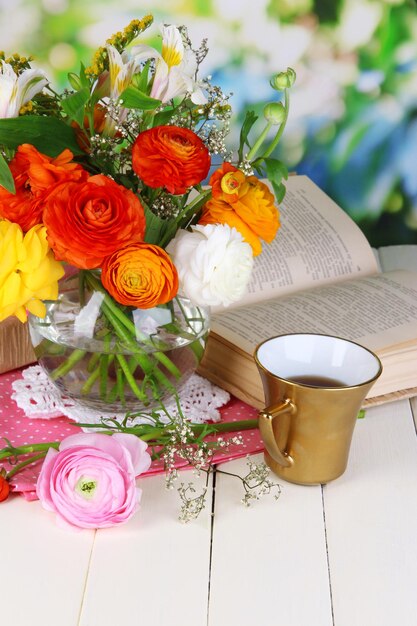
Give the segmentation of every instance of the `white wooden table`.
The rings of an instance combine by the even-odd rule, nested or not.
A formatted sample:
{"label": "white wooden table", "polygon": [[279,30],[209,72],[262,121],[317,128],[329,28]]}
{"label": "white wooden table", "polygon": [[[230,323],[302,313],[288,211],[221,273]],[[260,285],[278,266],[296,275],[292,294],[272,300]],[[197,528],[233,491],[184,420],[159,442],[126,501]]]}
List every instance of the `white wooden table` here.
{"label": "white wooden table", "polygon": [[[29,503],[16,496],[0,506],[0,625],[13,626],[205,626],[417,626],[417,399],[400,401],[369,409],[364,420],[357,420],[348,469],[342,477],[325,487],[304,487],[282,482],[282,496],[277,502],[267,497],[246,510],[240,503],[241,483],[218,474],[212,500],[214,516],[209,505],[198,520],[185,525],[177,521],[179,500],[176,492],[166,491],[163,476],[141,480],[143,495],[141,511],[126,526],[100,531],[69,532],[56,527],[53,515],[43,510],[38,502]],[[227,463],[228,470],[246,472],[245,460]],[[187,471],[183,480],[195,479]]]}

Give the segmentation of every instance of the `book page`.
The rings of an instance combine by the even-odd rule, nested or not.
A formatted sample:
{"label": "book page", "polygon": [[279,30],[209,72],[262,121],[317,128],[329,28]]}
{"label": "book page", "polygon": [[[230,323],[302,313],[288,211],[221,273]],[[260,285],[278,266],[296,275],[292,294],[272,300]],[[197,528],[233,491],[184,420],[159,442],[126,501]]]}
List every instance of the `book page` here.
{"label": "book page", "polygon": [[357,341],[375,351],[412,340],[417,342],[417,273],[405,271],[393,271],[315,288],[233,310],[213,316],[211,327],[213,332],[250,354],[261,341],[278,334],[310,332],[334,335]]}
{"label": "book page", "polygon": [[378,272],[378,266],[371,248],[362,232],[349,216],[306,176],[290,176],[286,182],[287,194],[280,208],[281,226],[275,239],[271,244],[263,244],[263,252],[255,258],[255,264],[247,295],[236,305],[240,306],[314,286],[343,280],[353,276],[368,275]]}
{"label": "book page", "polygon": [[407,269],[417,271],[417,245],[393,245],[391,246],[381,247],[378,251],[378,255],[381,267],[381,271],[384,272],[397,269]]}

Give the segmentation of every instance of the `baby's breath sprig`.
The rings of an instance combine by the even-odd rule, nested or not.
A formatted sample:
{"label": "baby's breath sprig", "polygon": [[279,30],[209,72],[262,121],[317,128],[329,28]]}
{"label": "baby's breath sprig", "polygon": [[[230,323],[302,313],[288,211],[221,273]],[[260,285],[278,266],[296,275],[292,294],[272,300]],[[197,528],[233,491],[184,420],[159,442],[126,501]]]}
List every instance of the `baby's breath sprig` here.
{"label": "baby's breath sprig", "polygon": [[187,484],[181,483],[180,487],[177,489],[181,502],[181,507],[179,517],[179,521],[186,523],[196,519],[204,509],[206,505],[206,501],[207,487],[205,487],[198,495],[192,482]]}
{"label": "baby's breath sprig", "polygon": [[179,25],[178,29],[181,35],[184,47],[192,52],[195,58],[196,62],[196,70],[195,74],[197,75],[200,66],[206,57],[209,51],[208,44],[208,39],[204,38],[200,44],[199,48],[195,49],[192,47],[192,43],[190,38],[188,34],[188,28],[184,25]]}
{"label": "baby's breath sprig", "polygon": [[[177,409],[169,414],[162,402],[159,410],[126,414],[125,418],[120,422],[111,418],[102,418],[101,423],[78,423],[83,428],[96,430],[108,435],[121,432],[135,435],[147,442],[152,451],[152,459],[163,459],[167,489],[173,489],[178,478],[177,460],[185,461],[198,478],[202,473],[206,475],[205,485],[198,492],[193,482],[181,483],[177,489],[181,503],[179,520],[185,523],[196,519],[205,507],[210,474],[215,472],[237,478],[242,482],[245,493],[241,501],[246,507],[266,494],[273,494],[276,500],[280,494],[280,486],[269,478],[269,468],[263,463],[256,463],[248,458],[249,473],[243,477],[219,468],[214,462],[214,452],[225,451],[232,445],[243,445],[243,439],[240,433],[224,438],[223,433],[257,428],[257,420],[247,420],[229,423],[199,424],[191,423],[184,414],[177,398]],[[0,461],[7,461],[14,466],[7,475],[9,479],[29,464],[39,460],[45,456],[49,448],[59,449],[60,442],[47,442],[16,447],[6,440],[6,446],[0,452]],[[143,423],[134,423],[139,416]]]}
{"label": "baby's breath sprig", "polygon": [[196,475],[206,474],[205,486],[198,492],[193,482],[181,483],[177,489],[181,503],[179,518],[181,522],[187,523],[197,518],[206,505],[206,498],[210,473],[214,472],[235,477],[241,481],[245,492],[241,502],[246,506],[266,495],[273,493],[275,499],[277,500],[281,492],[279,484],[273,482],[269,477],[270,471],[265,463],[255,463],[248,457],[247,463],[249,470],[248,474],[242,477],[237,474],[218,469],[213,460],[215,451],[225,451],[232,445],[243,445],[243,437],[239,434],[225,439],[222,435],[207,440],[206,436],[210,433],[210,426],[206,425],[208,431],[202,430],[200,436],[196,438],[193,426],[184,415],[179,404],[176,405],[178,413],[170,426],[170,437],[164,448],[162,456],[166,473],[166,488],[173,489],[178,476],[178,472],[174,464],[178,458],[186,461]]}
{"label": "baby's breath sprig", "polygon": [[[272,481],[270,477],[270,468],[264,463],[257,463],[248,457],[247,458],[247,464],[249,468],[249,472],[242,478],[240,477],[245,490],[245,494],[241,501],[244,505],[248,507],[255,501],[266,495],[273,494],[276,501],[281,496],[281,488],[279,484]],[[228,474],[229,473],[220,471],[220,473]]]}

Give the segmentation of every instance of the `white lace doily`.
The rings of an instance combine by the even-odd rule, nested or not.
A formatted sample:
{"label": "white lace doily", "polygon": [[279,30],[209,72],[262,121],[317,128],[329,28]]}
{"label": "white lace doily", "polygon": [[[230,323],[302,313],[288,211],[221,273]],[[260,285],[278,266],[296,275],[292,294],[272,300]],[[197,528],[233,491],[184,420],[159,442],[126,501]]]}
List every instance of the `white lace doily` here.
{"label": "white lace doily", "polygon": [[[44,371],[38,364],[22,371],[22,378],[12,382],[13,391],[12,398],[28,417],[47,419],[64,415],[77,422],[93,423],[98,424],[102,421],[103,413],[82,405],[72,399],[63,397],[60,392],[50,380]],[[203,423],[207,421],[219,421],[220,417],[219,408],[228,402],[230,396],[227,392],[216,386],[200,376],[193,374],[184,385],[179,395],[180,403],[183,414],[193,423]],[[177,412],[176,401],[169,401],[165,406],[170,416],[174,416]],[[106,413],[105,417],[114,418],[118,420],[124,419],[125,413],[116,414]],[[135,418],[131,423],[143,423],[147,418]],[[165,414],[160,413],[161,421],[165,422],[169,420]]]}

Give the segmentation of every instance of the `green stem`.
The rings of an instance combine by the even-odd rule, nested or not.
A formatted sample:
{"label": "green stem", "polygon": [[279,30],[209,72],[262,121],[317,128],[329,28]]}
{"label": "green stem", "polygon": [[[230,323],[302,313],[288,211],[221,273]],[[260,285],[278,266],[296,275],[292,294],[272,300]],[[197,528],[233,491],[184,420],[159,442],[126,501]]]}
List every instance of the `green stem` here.
{"label": "green stem", "polygon": [[124,356],[120,354],[116,354],[116,358],[125,376],[127,381],[136,397],[144,403],[147,403],[147,398],[139,388],[136,383],[136,382],[131,373],[127,362]]}
{"label": "green stem", "polygon": [[[141,341],[146,343],[147,339],[145,335],[139,333],[137,328],[120,309],[104,289],[99,281],[92,274],[88,274],[88,279],[92,288],[99,291],[104,294],[103,307],[107,318],[114,328],[119,337],[135,354],[139,354],[142,361],[140,365],[146,373],[150,368],[153,369],[152,363],[146,353],[140,350],[136,343],[136,337]],[[153,356],[165,366],[176,378],[180,378],[181,372],[169,358],[161,351],[153,352]],[[131,335],[126,332],[126,330],[130,331]]]}
{"label": "green stem", "polygon": [[116,370],[116,377],[117,393],[122,404],[123,406],[125,403],[124,385],[123,378],[123,371],[121,367],[117,367]]}
{"label": "green stem", "polygon": [[[175,378],[179,379],[181,376],[181,372],[177,366],[173,362],[165,353],[159,351],[159,352],[154,353],[155,358],[157,358],[161,365],[163,365]],[[154,374],[159,378],[159,375],[155,374],[158,371],[157,368],[154,370]]]}
{"label": "green stem", "polygon": [[97,353],[92,354],[91,358],[89,360],[87,367],[87,371],[91,373],[92,372],[94,371],[97,365],[100,360],[100,353],[97,352]]}
{"label": "green stem", "polygon": [[25,467],[45,457],[48,451],[44,451],[25,460],[14,466],[12,470],[11,470],[7,473],[6,477],[8,480],[11,478]]}
{"label": "green stem", "polygon": [[[169,425],[165,426],[154,426],[147,424],[141,424],[129,427],[125,427],[121,430],[115,429],[109,429],[108,425],[104,424],[80,423],[76,425],[82,428],[89,428],[100,429],[103,434],[111,435],[116,432],[123,432],[135,435],[144,441],[152,442],[156,445],[164,442],[164,438],[169,434]],[[240,431],[245,430],[252,430],[258,428],[258,419],[252,419],[250,420],[244,420],[233,422],[224,422],[207,425],[208,424],[196,424],[190,423],[190,427],[195,435],[199,436],[206,430],[208,436],[219,433]]]}
{"label": "green stem", "polygon": [[58,449],[61,442],[57,441],[58,442],[50,442],[39,444],[35,444],[19,446],[18,447],[8,446],[0,450],[0,461],[9,458],[41,451],[46,451],[50,448]]}
{"label": "green stem", "polygon": [[104,343],[106,354],[102,355],[100,361],[100,396],[105,399],[107,395],[108,374],[109,366],[114,359],[114,355],[110,355],[108,354],[110,343],[110,336],[106,335],[104,339]]}
{"label": "green stem", "polygon": [[[191,217],[195,215],[200,208],[204,204],[210,199],[212,192],[211,188],[209,189],[203,190],[189,204],[184,206],[175,219],[176,230],[181,227],[183,228],[187,227]],[[163,248],[167,245],[172,237],[172,233],[170,229],[161,239],[158,245]]]}
{"label": "green stem", "polygon": [[[106,403],[110,403],[114,402],[117,397],[118,393],[117,381],[110,390],[110,391],[105,399]],[[96,427],[101,428],[101,424]],[[108,434],[110,433],[105,433]]]}
{"label": "green stem", "polygon": [[255,156],[261,146],[265,140],[271,127],[272,127],[272,122],[267,122],[264,129],[253,146],[249,152],[246,157],[247,161],[251,161]]}
{"label": "green stem", "polygon": [[[17,473],[26,466],[44,457],[50,448],[59,449],[60,443],[59,441],[20,446],[16,447],[8,446],[0,451],[0,460],[3,460],[29,454],[38,453],[13,467],[6,476],[9,478]],[[258,419],[253,419],[234,422],[224,422],[207,426],[207,424],[189,424],[195,436],[200,436],[207,430],[207,436],[219,433],[226,432],[233,432],[258,428]],[[164,427],[155,427],[145,424],[129,427],[124,427],[122,432],[135,435],[155,446],[166,444],[170,439],[169,425]],[[108,426],[88,423],[77,423],[77,426],[84,428],[92,428],[97,429],[102,428],[101,433],[110,436],[116,432],[121,432],[117,429],[109,429]]]}
{"label": "green stem", "polygon": [[83,395],[87,395],[91,390],[91,389],[98,378],[100,374],[100,367],[97,367],[90,375],[81,388],[81,394]]}
{"label": "green stem", "polygon": [[283,120],[281,124],[275,137],[265,152],[260,158],[264,159],[270,156],[270,155],[274,150],[278,144],[284,131],[288,117],[290,100],[289,90],[285,88],[284,95],[284,99],[285,97],[284,103],[285,115]]}
{"label": "green stem", "polygon": [[78,288],[80,305],[83,306],[85,305],[85,270],[79,270],[78,284]]}
{"label": "green stem", "polygon": [[52,380],[56,380],[61,377],[68,373],[86,354],[86,350],[74,349],[74,350],[66,360],[66,361],[56,368],[50,375]]}

